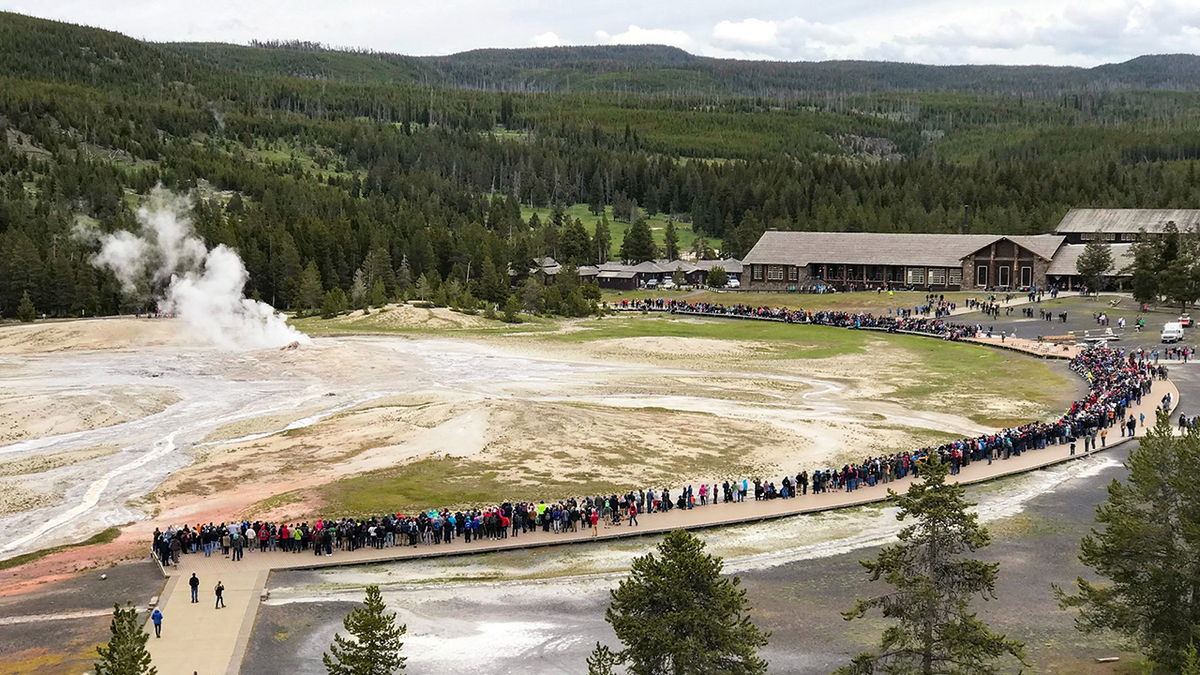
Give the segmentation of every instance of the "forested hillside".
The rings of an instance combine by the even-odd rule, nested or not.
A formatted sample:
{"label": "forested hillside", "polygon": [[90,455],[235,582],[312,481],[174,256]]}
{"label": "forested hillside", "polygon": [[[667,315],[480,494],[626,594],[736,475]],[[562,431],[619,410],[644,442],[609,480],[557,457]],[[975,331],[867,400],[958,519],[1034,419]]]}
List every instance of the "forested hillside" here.
{"label": "forested hillside", "polygon": [[[663,94],[499,91],[485,68],[500,73],[545,68],[599,78],[643,57],[718,82],[742,62],[708,61],[665,47],[606,50],[607,67],[587,48],[465,54],[425,59],[325,50],[312,45],[249,47],[151,44],[95,29],[0,13],[0,221],[0,315],[11,317],[26,292],[40,312],[56,315],[109,313],[138,306],[86,262],[90,252],[70,235],[80,217],[105,229],[128,226],[140,196],[158,183],[175,190],[195,190],[197,224],[206,241],[234,246],[247,262],[250,292],[283,308],[311,308],[333,288],[351,296],[380,284],[387,297],[412,296],[421,276],[423,293],[503,303],[510,292],[509,266],[520,283],[532,256],[550,255],[573,264],[596,263],[595,224],[566,216],[611,205],[617,218],[671,217],[740,256],[766,228],[901,231],[958,231],[967,208],[972,232],[1046,232],[1073,206],[1193,207],[1200,203],[1198,116],[1200,92],[1121,88],[1122,77],[1169,89],[1194,66],[1194,57],[1154,59],[1053,75],[1106,78],[1107,86],[1049,84],[1040,70],[992,69],[1040,94],[985,93],[962,73],[944,81],[947,91],[905,92],[893,77],[887,87],[843,77],[844,92],[782,98],[704,93]],[[805,64],[750,64],[767,78]],[[903,64],[844,64],[847,72],[884,72]]]}
{"label": "forested hillside", "polygon": [[950,66],[861,61],[792,62],[732,60],[695,56],[677,48],[656,45],[573,46],[519,49],[480,49],[443,56],[417,57],[367,51],[341,51],[306,42],[268,42],[247,46],[213,43],[181,43],[161,45],[167,50],[216,67],[250,73],[376,83],[415,83],[466,88],[561,93],[625,92],[789,98],[863,92],[914,91],[953,91],[1045,97],[1056,97],[1068,93],[1134,89],[1200,90],[1200,56],[1185,54],[1142,56],[1124,63],[1106,64],[1094,68],[984,65]]}

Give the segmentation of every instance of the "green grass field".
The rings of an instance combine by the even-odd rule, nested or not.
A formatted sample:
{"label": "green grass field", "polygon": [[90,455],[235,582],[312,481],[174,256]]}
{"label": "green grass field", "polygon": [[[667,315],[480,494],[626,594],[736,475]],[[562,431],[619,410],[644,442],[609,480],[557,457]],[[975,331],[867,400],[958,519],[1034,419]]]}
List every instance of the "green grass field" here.
{"label": "green grass field", "polygon": [[[913,375],[891,383],[897,389],[887,398],[911,406],[935,408],[944,404],[941,394],[969,388],[970,392],[989,392],[997,398],[1028,402],[1040,409],[1040,417],[1055,416],[1070,404],[1082,385],[1062,369],[1049,362],[1008,351],[922,337],[816,326],[724,319],[699,319],[661,315],[627,315],[581,322],[582,330],[565,333],[549,333],[539,339],[576,344],[590,341],[651,336],[697,338],[756,342],[767,348],[744,360],[817,359],[845,355],[860,355],[868,359],[881,341],[903,351],[903,359],[910,360]],[[1023,423],[1029,419],[993,416],[985,411],[962,410],[962,414],[981,424],[1000,427]]]}
{"label": "green grass field", "polygon": [[502,464],[489,459],[477,460],[451,457],[418,459],[392,469],[346,478],[319,488],[323,503],[330,513],[365,515],[450,505],[462,506],[495,504],[505,500],[524,501],[543,499],[550,495],[605,494],[630,487],[605,480],[602,475],[596,475],[592,481],[566,480],[550,471],[536,477],[540,485],[520,487],[500,478]]}
{"label": "green grass field", "polygon": [[[625,235],[630,226],[628,222],[619,222],[614,219],[612,206],[605,208],[610,224],[611,246],[611,258],[616,260]],[[565,214],[572,218],[578,218],[583,224],[589,235],[594,235],[595,225],[599,217],[591,213],[586,204],[576,204],[565,208]],[[689,251],[698,236],[692,231],[690,223],[675,221],[680,251]],[[646,219],[656,242],[661,248],[664,242],[664,233],[668,218],[660,213]],[[548,208],[521,206],[521,218],[527,221],[535,212],[544,223],[552,214],[553,210]],[[722,244],[721,238],[706,238],[709,246],[718,252]]]}
{"label": "green grass field", "polygon": [[564,333],[549,333],[542,338],[563,343],[582,343],[591,341],[643,337],[672,337],[695,338],[766,343],[771,349],[763,354],[774,359],[801,358],[825,358],[842,354],[863,352],[867,343],[873,338],[873,334],[861,331],[833,330],[811,326],[802,326],[771,322],[724,319],[698,319],[659,314],[655,315],[625,315],[580,322],[577,327],[585,329]]}
{"label": "green grass field", "polygon": [[69,549],[109,543],[115,540],[120,535],[120,529],[116,527],[110,527],[87,539],[78,543],[62,545],[35,551],[10,558],[0,562],[0,570],[11,569]]}

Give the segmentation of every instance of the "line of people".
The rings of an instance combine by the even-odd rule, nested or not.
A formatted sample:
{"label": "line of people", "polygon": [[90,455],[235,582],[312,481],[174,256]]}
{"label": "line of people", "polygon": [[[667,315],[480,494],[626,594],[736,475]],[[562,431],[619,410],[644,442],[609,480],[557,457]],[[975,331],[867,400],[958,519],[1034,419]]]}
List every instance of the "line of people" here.
{"label": "line of people", "polygon": [[[506,502],[482,509],[435,509],[412,514],[394,513],[365,518],[319,518],[305,522],[275,523],[248,521],[172,526],[154,532],[153,551],[164,565],[178,564],[181,554],[213,555],[218,551],[235,562],[251,551],[331,556],[334,551],[352,551],[366,547],[433,546],[517,537],[532,532],[598,536],[599,526],[638,525],[638,514],[702,507],[720,502],[742,502],[752,495],[755,500],[785,499],[834,491],[853,491],[919,474],[920,466],[936,454],[956,475],[971,463],[1001,461],[1049,446],[1069,445],[1073,455],[1081,439],[1084,452],[1106,445],[1109,430],[1116,426],[1122,436],[1135,434],[1146,418],[1128,413],[1148,393],[1155,378],[1166,378],[1166,367],[1158,366],[1145,350],[1126,352],[1098,346],[1082,352],[1070,362],[1070,368],[1088,382],[1088,393],[1055,421],[1032,423],[930,447],[867,458],[838,467],[813,468],[782,477],[779,481],[745,478],[687,486],[674,492],[669,488],[631,490],[622,495],[594,496],[547,502]],[[867,313],[825,312],[803,313],[804,321],[821,325],[920,332],[951,340],[974,335],[977,328],[930,317],[873,316]],[[676,311],[754,311],[746,309],[679,303]]]}

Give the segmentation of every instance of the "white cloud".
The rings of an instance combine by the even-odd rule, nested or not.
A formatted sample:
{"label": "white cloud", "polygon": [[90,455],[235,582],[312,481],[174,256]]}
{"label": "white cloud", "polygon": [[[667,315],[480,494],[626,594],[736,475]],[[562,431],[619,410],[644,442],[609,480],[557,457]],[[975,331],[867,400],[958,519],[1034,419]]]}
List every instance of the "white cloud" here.
{"label": "white cloud", "polygon": [[808,20],[801,17],[793,17],[781,20],[768,20],[749,18],[738,21],[723,20],[712,27],[711,36],[716,47],[759,57],[782,59],[818,59],[834,57],[842,48],[853,43],[854,39],[849,33],[834,26]]}
{"label": "white cloud", "polygon": [[717,42],[737,47],[770,48],[777,47],[779,42],[779,27],[776,21],[766,21],[755,18],[748,18],[738,22],[724,20],[715,25],[712,31],[712,36]]}
{"label": "white cloud", "polygon": [[681,30],[654,28],[643,28],[632,23],[623,33],[611,34],[603,30],[596,31],[595,36],[603,44],[659,44],[673,46],[688,50],[695,49],[697,43],[689,34]]}
{"label": "white cloud", "polygon": [[549,31],[533,36],[530,42],[531,46],[538,47],[547,47],[558,46],[566,44],[564,40],[559,35],[552,31]]}
{"label": "white cloud", "polygon": [[1200,5],[1172,0],[1095,0],[1088,2],[1046,0],[1043,4],[948,14],[941,22],[914,32],[882,36],[864,50],[870,57],[946,63],[962,62],[1033,63],[1086,65],[1123,60],[1142,54],[1185,51],[1194,52],[1199,44],[1196,37],[1200,30]]}

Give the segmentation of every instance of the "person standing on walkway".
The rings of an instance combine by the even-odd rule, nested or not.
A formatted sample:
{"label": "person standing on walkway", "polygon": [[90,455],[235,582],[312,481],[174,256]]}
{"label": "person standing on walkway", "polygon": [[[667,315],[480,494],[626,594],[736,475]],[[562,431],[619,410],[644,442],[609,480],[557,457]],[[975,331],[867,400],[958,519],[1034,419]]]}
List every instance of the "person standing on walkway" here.
{"label": "person standing on walkway", "polygon": [[224,587],[221,581],[218,582],[214,589],[215,595],[215,608],[223,608],[225,605],[223,598]]}
{"label": "person standing on walkway", "polygon": [[198,603],[198,589],[200,585],[200,581],[195,573],[193,572],[189,582],[191,593],[191,603]]}
{"label": "person standing on walkway", "polygon": [[163,618],[162,612],[156,608],[151,615],[151,620],[154,627],[156,638],[161,638],[161,626]]}
{"label": "person standing on walkway", "polygon": [[628,526],[638,526],[638,508],[636,503],[631,502],[629,506],[628,517]]}

